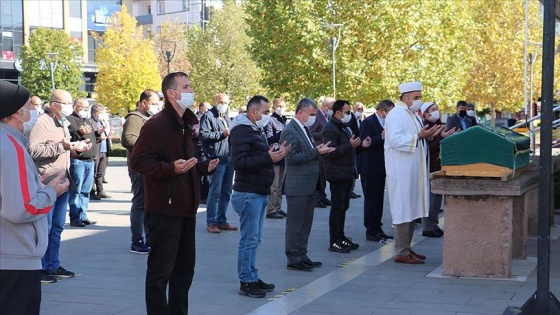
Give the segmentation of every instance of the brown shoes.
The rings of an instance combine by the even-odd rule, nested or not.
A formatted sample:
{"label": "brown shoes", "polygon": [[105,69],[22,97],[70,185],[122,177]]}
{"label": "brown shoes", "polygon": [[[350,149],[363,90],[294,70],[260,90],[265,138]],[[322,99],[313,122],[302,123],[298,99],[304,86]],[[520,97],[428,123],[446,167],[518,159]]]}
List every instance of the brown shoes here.
{"label": "brown shoes", "polygon": [[425,263],[424,260],[419,259],[415,256],[411,254],[409,254],[405,256],[396,256],[394,260],[398,263],[411,264],[423,264]]}
{"label": "brown shoes", "polygon": [[210,233],[214,233],[216,234],[220,233],[220,229],[217,229],[219,228],[213,225],[207,227],[207,231]]}
{"label": "brown shoes", "polygon": [[237,231],[238,229],[238,227],[232,226],[228,224],[224,224],[226,225],[220,225],[216,227],[220,230],[231,231]]}
{"label": "brown shoes", "polygon": [[410,249],[410,254],[415,257],[421,260],[425,260],[426,258],[426,256],[419,254],[411,250]]}

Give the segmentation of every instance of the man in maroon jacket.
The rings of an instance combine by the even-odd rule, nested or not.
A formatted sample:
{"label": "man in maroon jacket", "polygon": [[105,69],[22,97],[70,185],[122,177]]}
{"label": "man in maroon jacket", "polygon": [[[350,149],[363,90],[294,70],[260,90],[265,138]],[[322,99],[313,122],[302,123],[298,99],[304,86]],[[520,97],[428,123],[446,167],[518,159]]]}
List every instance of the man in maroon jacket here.
{"label": "man in maroon jacket", "polygon": [[[147,314],[188,314],[188,293],[194,275],[195,255],[195,218],[200,199],[200,176],[213,172],[218,164],[218,159],[201,162],[196,159],[193,139],[198,132],[198,119],[190,109],[194,102],[194,94],[187,74],[180,71],[166,75],[162,83],[162,88],[165,98],[165,108],[145,123],[135,144],[130,161],[130,168],[143,175],[145,188],[145,208],[150,235],[151,251],[148,259],[145,290]],[[169,284],[168,298],[166,293]]]}

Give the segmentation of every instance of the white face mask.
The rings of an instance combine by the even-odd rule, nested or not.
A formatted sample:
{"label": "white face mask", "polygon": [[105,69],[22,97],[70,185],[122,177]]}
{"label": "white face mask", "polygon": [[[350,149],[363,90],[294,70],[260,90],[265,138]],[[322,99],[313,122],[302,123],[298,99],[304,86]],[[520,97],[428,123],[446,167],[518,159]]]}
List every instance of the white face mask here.
{"label": "white face mask", "polygon": [[430,120],[433,122],[437,121],[440,117],[440,114],[438,110],[431,112],[430,115]]}
{"label": "white face mask", "polygon": [[308,116],[308,120],[302,124],[307,127],[311,127],[314,124],[316,120],[316,116],[312,116],[306,115]]}
{"label": "white face mask", "polygon": [[351,119],[351,115],[349,114],[345,114],[345,115],[341,120],[341,122],[347,124],[345,123],[349,123]]}
{"label": "white face mask", "polygon": [[181,95],[181,99],[179,100],[177,100],[177,102],[182,109],[185,110],[191,107],[194,103],[194,93],[183,93],[182,91]]}
{"label": "white face mask", "polygon": [[261,119],[255,122],[258,127],[263,128],[268,124],[270,120],[270,116],[268,115],[262,115]]}
{"label": "white face mask", "polygon": [[218,106],[217,104],[217,108],[218,112],[222,114],[226,112],[228,108],[228,105],[223,104],[219,104]]}
{"label": "white face mask", "polygon": [[98,116],[100,117],[98,119],[102,121],[108,121],[108,115],[105,113],[102,114]]}
{"label": "white face mask", "polygon": [[422,104],[423,104],[422,100],[415,100],[412,102],[412,106],[409,107],[409,108],[412,112],[416,112],[421,109]]}
{"label": "white face mask", "polygon": [[354,114],[358,120],[361,116],[362,114],[362,112],[358,111],[356,112],[354,112]]}
{"label": "white face mask", "polygon": [[327,112],[327,116],[329,116],[329,117],[333,115],[333,110],[331,109],[330,108]]}
{"label": "white face mask", "polygon": [[62,109],[61,107],[60,113],[62,117],[66,117],[71,115],[73,112],[72,105],[61,105]]}
{"label": "white face mask", "polygon": [[277,107],[279,108],[276,108],[275,113],[280,116],[282,116],[283,112],[283,109],[281,107]]}
{"label": "white face mask", "polygon": [[78,115],[83,119],[87,118],[87,111],[83,110],[85,111],[79,111]]}
{"label": "white face mask", "polygon": [[156,114],[160,111],[159,109],[159,105],[149,105],[149,107],[147,111],[150,116],[152,116]]}
{"label": "white face mask", "polygon": [[44,113],[44,111],[42,107],[43,106],[39,106],[37,109],[38,116],[39,115],[40,115]]}
{"label": "white face mask", "polygon": [[23,122],[23,132],[25,135],[29,135],[29,134],[36,123],[37,122],[38,114],[37,110],[29,110],[29,111],[31,118],[29,121],[25,122]]}
{"label": "white face mask", "polygon": [[475,115],[475,111],[473,110],[467,110],[467,112],[466,112],[469,117],[473,117]]}

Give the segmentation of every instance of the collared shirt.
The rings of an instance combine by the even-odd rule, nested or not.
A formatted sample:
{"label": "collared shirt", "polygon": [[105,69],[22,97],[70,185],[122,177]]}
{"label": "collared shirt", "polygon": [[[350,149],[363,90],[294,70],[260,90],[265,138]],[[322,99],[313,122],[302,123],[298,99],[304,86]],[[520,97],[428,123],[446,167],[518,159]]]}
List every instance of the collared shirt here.
{"label": "collared shirt", "polygon": [[298,125],[304,133],[312,148],[313,147],[314,147],[313,141],[310,138],[308,132],[310,131],[306,131],[305,127],[295,116],[294,119]]}
{"label": "collared shirt", "polygon": [[458,117],[459,121],[461,124],[463,130],[466,130],[467,128],[467,126],[465,120],[468,116],[466,116],[463,118],[458,115],[458,114],[455,115]]}

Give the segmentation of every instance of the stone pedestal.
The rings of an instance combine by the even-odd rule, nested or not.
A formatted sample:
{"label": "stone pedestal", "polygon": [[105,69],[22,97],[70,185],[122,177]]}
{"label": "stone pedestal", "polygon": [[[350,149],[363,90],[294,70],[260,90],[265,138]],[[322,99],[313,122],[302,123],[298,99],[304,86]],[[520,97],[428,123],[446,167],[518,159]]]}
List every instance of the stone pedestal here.
{"label": "stone pedestal", "polygon": [[526,247],[528,220],[528,210],[532,202],[532,195],[526,193],[531,192],[538,188],[538,171],[530,169],[511,181],[504,182],[496,179],[472,178],[452,178],[448,177],[432,180],[432,192],[446,195],[445,202],[445,232],[443,254],[443,275],[452,276],[506,278],[511,275],[511,258],[526,258]]}

